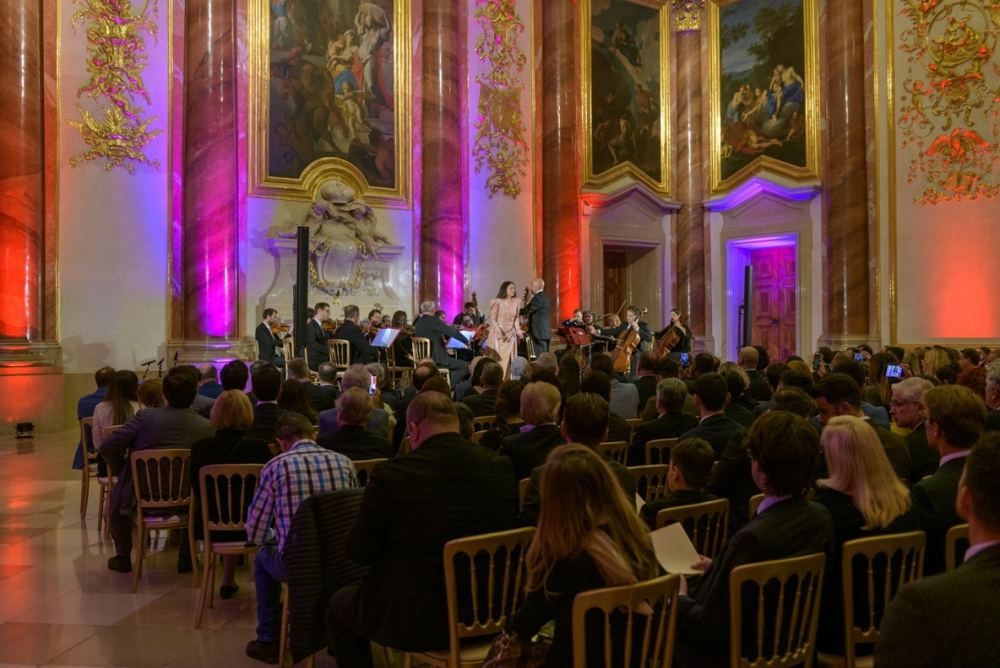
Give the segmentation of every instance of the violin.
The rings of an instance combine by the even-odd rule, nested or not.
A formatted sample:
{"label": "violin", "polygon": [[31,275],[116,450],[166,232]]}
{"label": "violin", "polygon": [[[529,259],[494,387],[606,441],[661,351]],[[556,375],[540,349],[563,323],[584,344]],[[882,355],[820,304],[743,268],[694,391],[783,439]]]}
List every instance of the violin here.
{"label": "violin", "polygon": [[324,319],[321,324],[322,328],[327,334],[327,338],[332,338],[337,329],[338,325],[336,321],[332,319]]}
{"label": "violin", "polygon": [[286,323],[279,323],[271,326],[271,331],[274,336],[281,338],[283,338],[290,335],[291,329],[291,325]]}

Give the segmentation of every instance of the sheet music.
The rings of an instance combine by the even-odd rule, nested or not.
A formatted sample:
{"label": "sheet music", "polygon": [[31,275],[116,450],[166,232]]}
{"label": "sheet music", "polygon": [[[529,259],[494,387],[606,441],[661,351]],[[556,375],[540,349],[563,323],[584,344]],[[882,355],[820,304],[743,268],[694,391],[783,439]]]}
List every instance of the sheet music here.
{"label": "sheet music", "polygon": [[667,573],[694,574],[701,573],[691,568],[691,564],[696,563],[700,557],[680,522],[676,522],[651,532],[651,537],[655,554],[659,563]]}

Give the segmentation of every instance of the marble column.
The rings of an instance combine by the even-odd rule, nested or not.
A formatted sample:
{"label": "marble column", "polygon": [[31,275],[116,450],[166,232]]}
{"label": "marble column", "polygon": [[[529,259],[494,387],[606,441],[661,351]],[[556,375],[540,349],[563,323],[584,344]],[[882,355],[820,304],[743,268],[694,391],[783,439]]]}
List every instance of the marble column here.
{"label": "marble column", "polygon": [[466,230],[463,214],[464,180],[464,151],[461,130],[462,91],[461,66],[465,31],[460,2],[423,2],[422,99],[421,209],[420,236],[420,274],[418,302],[433,300],[450,315],[461,310],[464,290],[464,254]]}
{"label": "marble column", "polygon": [[573,310],[581,304],[581,239],[579,199],[581,180],[577,138],[578,115],[580,107],[579,82],[576,69],[576,4],[567,0],[553,0],[542,3],[541,15],[542,41],[542,157],[542,274],[546,284],[546,292],[553,297],[552,317],[555,322],[571,316]]}
{"label": "marble column", "polygon": [[183,257],[182,300],[183,339],[186,343],[235,339],[238,335],[238,281],[237,248],[239,239],[238,196],[237,118],[235,4],[232,0],[188,0],[185,7],[183,213],[180,234],[174,236],[174,251]]}
{"label": "marble column", "polygon": [[39,341],[42,337],[41,286],[42,282],[40,262],[45,209],[44,201],[43,36],[42,30],[43,10],[41,0],[4,0],[0,5],[0,105],[0,244],[0,339],[25,342]]}
{"label": "marble column", "polygon": [[826,123],[823,232],[824,244],[824,342],[840,346],[867,341],[869,337],[869,243],[866,164],[863,5],[861,0],[840,0],[825,3],[825,16],[821,17],[822,46],[825,62],[823,93],[827,109]]}
{"label": "marble column", "polygon": [[701,34],[703,3],[698,2],[675,3],[674,25],[676,29],[675,84],[673,91],[675,106],[674,124],[675,176],[675,194],[680,207],[675,216],[676,254],[676,300],[673,306],[679,309],[697,339],[703,339],[706,334],[705,254],[706,240],[704,206],[704,159],[702,135],[703,125],[703,87]]}

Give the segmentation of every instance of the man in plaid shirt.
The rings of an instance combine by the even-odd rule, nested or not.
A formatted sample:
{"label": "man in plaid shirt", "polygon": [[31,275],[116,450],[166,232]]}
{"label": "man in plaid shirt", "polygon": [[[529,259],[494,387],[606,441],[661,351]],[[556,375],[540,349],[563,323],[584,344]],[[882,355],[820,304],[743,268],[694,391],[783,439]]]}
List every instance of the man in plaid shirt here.
{"label": "man in plaid shirt", "polygon": [[273,664],[278,663],[278,644],[280,628],[280,600],[281,582],[288,580],[282,554],[285,539],[290,529],[293,517],[301,502],[309,496],[357,486],[356,472],[350,458],[318,446],[313,439],[314,428],[304,416],[296,413],[286,413],[277,419],[276,440],[282,452],[264,466],[254,498],[248,511],[246,526],[248,541],[262,546],[255,559],[254,574],[258,613],[257,639],[246,645],[247,656]]}

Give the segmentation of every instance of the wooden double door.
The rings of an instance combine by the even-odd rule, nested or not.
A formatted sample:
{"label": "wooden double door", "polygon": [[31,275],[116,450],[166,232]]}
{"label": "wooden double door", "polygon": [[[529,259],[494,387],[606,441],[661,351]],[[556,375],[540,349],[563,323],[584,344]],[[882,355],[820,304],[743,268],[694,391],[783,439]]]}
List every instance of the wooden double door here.
{"label": "wooden double door", "polygon": [[766,348],[772,361],[782,361],[796,353],[797,300],[796,295],[796,246],[788,246],[751,250],[750,261],[753,268],[752,310],[751,315],[752,324],[751,341]]}

